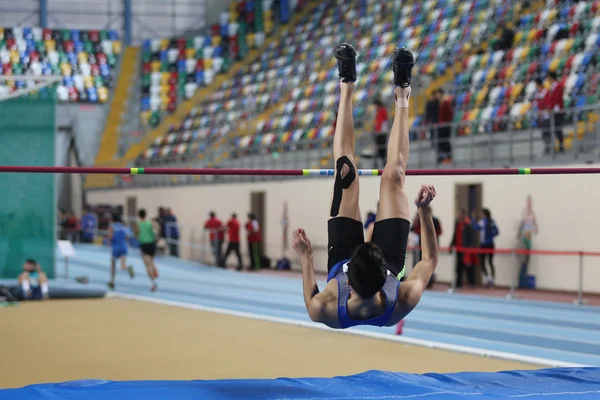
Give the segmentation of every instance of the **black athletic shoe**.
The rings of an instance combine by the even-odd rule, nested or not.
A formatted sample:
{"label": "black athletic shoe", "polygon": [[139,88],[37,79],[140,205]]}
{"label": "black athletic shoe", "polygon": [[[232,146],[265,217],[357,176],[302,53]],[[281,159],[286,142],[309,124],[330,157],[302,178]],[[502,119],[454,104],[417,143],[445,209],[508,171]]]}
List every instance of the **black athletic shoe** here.
{"label": "black athletic shoe", "polygon": [[393,54],[393,65],[394,81],[394,85],[398,87],[405,88],[409,87],[411,83],[411,75],[412,69],[414,65],[414,56],[410,51],[403,47],[404,48],[396,48]]}
{"label": "black athletic shoe", "polygon": [[357,53],[353,46],[347,43],[341,43],[335,50],[335,56],[337,60],[338,64],[338,68],[340,79],[341,77],[342,82],[347,83],[355,82],[357,78],[356,61]]}

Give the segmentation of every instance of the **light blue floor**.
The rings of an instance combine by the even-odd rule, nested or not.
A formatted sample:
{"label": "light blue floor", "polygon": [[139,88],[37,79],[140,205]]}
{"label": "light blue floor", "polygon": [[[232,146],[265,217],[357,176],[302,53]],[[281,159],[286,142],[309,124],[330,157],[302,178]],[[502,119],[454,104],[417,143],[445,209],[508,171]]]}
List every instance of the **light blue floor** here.
{"label": "light blue floor", "polygon": [[[407,317],[403,335],[407,337],[479,348],[600,367],[600,308],[548,302],[516,300],[467,295],[427,292],[416,309]],[[129,262],[136,270],[136,278],[132,281],[125,271],[119,271],[117,278],[117,292],[154,297],[167,300],[303,321],[309,321],[303,302],[301,281],[298,276],[281,277],[222,270],[168,257],[156,259],[160,274],[158,282],[159,290],[155,293],[149,293],[150,284],[137,250],[130,250]],[[78,245],[76,258],[70,261],[69,274],[71,278],[82,275],[88,276],[91,284],[104,285],[109,276],[109,253],[107,248]],[[394,328],[365,327],[361,329],[394,335]],[[57,264],[58,278],[64,273],[63,260],[59,256]]]}

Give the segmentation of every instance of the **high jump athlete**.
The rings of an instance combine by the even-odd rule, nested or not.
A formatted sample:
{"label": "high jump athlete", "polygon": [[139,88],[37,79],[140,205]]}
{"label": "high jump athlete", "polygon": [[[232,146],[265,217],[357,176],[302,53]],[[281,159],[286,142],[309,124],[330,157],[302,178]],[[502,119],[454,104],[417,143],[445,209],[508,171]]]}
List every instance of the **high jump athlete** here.
{"label": "high jump athlete", "polygon": [[395,115],[387,147],[387,161],[381,178],[379,203],[371,241],[365,242],[359,206],[359,181],[354,160],[355,138],[353,122],[352,99],[356,77],[356,49],[344,42],[336,48],[335,54],[338,64],[341,94],[333,146],[335,165],[335,181],[328,224],[328,282],[323,291],[319,292],[314,273],[311,243],[303,229],[296,230],[293,235],[294,249],[300,257],[302,266],[304,300],[311,319],[336,329],[343,329],[358,325],[393,326],[404,318],[417,305],[437,265],[438,255],[436,235],[429,205],[437,193],[432,185],[422,185],[415,200],[419,213],[422,230],[423,259],[415,267],[408,278],[404,280],[406,250],[409,231],[409,201],[404,190],[405,172],[409,151],[409,125],[408,110],[411,91],[411,71],[415,61],[412,53],[403,48],[396,49],[393,55],[393,65],[395,92]]}

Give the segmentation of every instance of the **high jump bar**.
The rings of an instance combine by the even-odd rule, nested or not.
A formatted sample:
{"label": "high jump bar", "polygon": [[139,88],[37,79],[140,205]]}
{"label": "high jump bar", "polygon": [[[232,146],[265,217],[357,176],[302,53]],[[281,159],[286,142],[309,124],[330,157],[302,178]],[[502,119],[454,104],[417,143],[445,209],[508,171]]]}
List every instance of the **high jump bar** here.
{"label": "high jump bar", "polygon": [[[334,176],[334,169],[246,169],[224,168],[148,168],[106,167],[71,167],[49,166],[0,166],[0,173],[24,173],[93,174],[138,175],[199,175],[246,176]],[[405,175],[418,176],[446,176],[469,175],[562,175],[585,174],[600,174],[600,167],[591,167],[589,168],[494,168],[472,169],[433,169],[407,170]],[[384,170],[372,169],[358,169],[358,175],[365,176],[380,176]]]}

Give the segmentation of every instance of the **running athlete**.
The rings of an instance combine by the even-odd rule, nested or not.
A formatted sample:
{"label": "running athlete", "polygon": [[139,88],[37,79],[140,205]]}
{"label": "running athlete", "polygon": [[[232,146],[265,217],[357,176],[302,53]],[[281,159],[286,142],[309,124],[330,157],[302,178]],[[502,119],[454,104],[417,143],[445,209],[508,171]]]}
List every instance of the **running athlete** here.
{"label": "running athlete", "polygon": [[128,238],[127,227],[122,223],[120,214],[115,213],[112,217],[112,223],[109,227],[108,237],[111,243],[112,248],[111,267],[111,279],[108,283],[109,288],[114,289],[115,287],[116,264],[117,260],[120,260],[120,265],[122,270],[128,270],[130,277],[134,278],[134,270],[132,266],[126,266],[126,259],[128,250],[127,245],[127,240]]}
{"label": "running athlete", "polygon": [[402,320],[417,305],[437,265],[438,255],[436,235],[429,205],[437,193],[432,185],[422,185],[414,202],[418,209],[422,230],[423,257],[406,280],[404,276],[406,252],[409,230],[409,201],[404,190],[405,172],[409,151],[409,107],[411,75],[414,59],[412,53],[403,48],[397,48],[393,55],[393,65],[395,101],[395,115],[387,147],[387,161],[381,178],[379,203],[371,240],[365,243],[359,203],[359,181],[354,160],[355,140],[353,121],[352,98],[356,77],[356,49],[345,42],[336,48],[335,54],[338,64],[341,94],[333,146],[335,165],[335,181],[328,224],[328,282],[323,291],[319,292],[314,273],[311,243],[303,229],[294,232],[294,248],[300,257],[302,266],[304,300],[311,319],[336,329],[343,329],[358,325],[392,326]]}
{"label": "running athlete", "polygon": [[155,281],[158,277],[158,271],[154,261],[156,250],[157,234],[155,233],[160,231],[158,224],[146,218],[148,217],[145,209],[141,209],[138,213],[140,219],[137,224],[136,228],[137,238],[139,243],[144,263],[146,267],[148,275],[152,283],[150,291],[157,291],[157,285]]}

